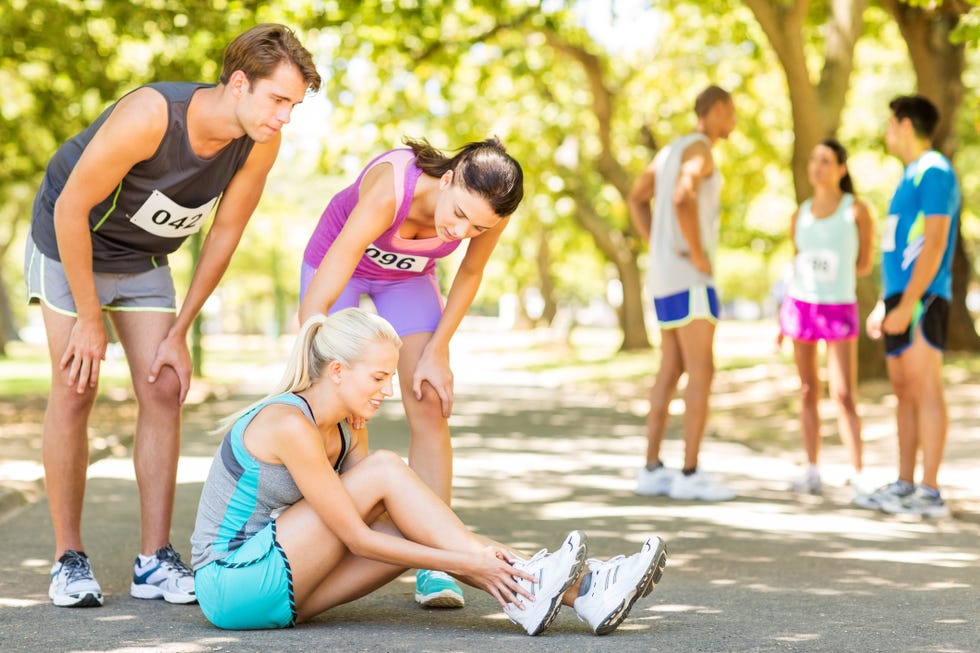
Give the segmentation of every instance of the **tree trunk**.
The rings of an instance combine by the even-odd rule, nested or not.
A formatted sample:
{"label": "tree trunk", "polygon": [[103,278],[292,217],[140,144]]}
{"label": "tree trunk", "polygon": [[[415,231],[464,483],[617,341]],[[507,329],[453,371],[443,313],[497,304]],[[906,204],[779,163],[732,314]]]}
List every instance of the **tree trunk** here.
{"label": "tree trunk", "polygon": [[877,281],[877,275],[873,274],[859,279],[856,287],[859,313],[858,362],[857,376],[859,381],[883,378],[886,374],[884,347],[883,340],[871,340],[865,332],[864,325],[868,315],[877,303],[880,292],[880,287]]}
{"label": "tree trunk", "polygon": [[[623,302],[617,310],[617,316],[624,335],[621,350],[649,349],[650,345],[645,326],[641,288],[642,280],[637,261],[639,253],[634,244],[637,239],[630,236],[631,225],[622,230],[601,219],[595,211],[590,195],[581,182],[581,172],[572,170],[564,177],[578,206],[575,219],[593,238],[598,249],[615,265],[623,289]],[[553,32],[545,30],[544,34],[549,44],[558,52],[569,57],[581,65],[587,77],[592,98],[592,106],[597,126],[595,135],[602,147],[593,162],[594,168],[604,181],[616,189],[625,201],[631,185],[630,175],[614,156],[611,135],[615,95],[606,85],[603,66],[600,58],[579,46],[566,42]]]}
{"label": "tree trunk", "polygon": [[620,349],[626,351],[650,349],[650,342],[646,330],[644,310],[645,306],[642,293],[642,275],[634,257],[624,258],[623,264],[617,268],[622,286],[623,297],[621,306],[617,310],[624,335],[624,339]]}
{"label": "tree trunk", "polygon": [[537,266],[540,283],[540,290],[544,304],[543,311],[540,317],[541,322],[550,326],[554,320],[558,311],[557,302],[555,298],[555,285],[551,276],[551,260],[546,229],[541,229],[538,244]]}
{"label": "tree trunk", "polygon": [[862,13],[869,0],[835,0],[830,3],[830,11],[824,26],[827,35],[823,65],[817,85],[811,81],[803,39],[803,28],[810,0],[795,0],[785,3],[775,3],[768,0],[744,0],[765,33],[783,69],[789,94],[795,136],[791,161],[796,199],[800,203],[812,193],[807,173],[807,161],[814,146],[823,138],[833,136],[837,130],[853,66],[854,47],[863,29]]}
{"label": "tree trunk", "polygon": [[0,266],[0,357],[4,357],[7,355],[6,348],[7,343],[16,338],[16,329],[14,328],[12,311],[10,305],[9,296],[3,276],[2,266]]}

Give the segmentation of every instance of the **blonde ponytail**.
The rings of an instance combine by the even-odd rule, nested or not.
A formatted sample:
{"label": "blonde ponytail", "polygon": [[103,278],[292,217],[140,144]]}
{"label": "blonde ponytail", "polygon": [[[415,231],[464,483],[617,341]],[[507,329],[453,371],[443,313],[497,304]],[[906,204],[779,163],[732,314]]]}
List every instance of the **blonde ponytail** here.
{"label": "blonde ponytail", "polygon": [[222,434],[240,418],[270,398],[286,393],[299,392],[308,388],[323,374],[330,362],[335,360],[349,366],[356,361],[368,345],[377,342],[390,342],[397,347],[401,347],[401,341],[394,329],[384,318],[359,308],[347,308],[330,315],[314,314],[304,322],[295,340],[282,377],[271,392],[261,399],[220,421],[213,433]]}

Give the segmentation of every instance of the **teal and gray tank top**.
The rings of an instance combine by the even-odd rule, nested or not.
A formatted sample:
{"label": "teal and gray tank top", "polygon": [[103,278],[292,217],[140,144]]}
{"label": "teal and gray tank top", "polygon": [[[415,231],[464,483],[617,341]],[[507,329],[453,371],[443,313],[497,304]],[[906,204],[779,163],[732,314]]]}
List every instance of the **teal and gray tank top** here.
{"label": "teal and gray tank top", "polygon": [[[195,570],[230,554],[277,517],[281,512],[301,499],[302,495],[285,465],[267,463],[256,459],[248,451],[243,440],[244,431],[261,409],[271,404],[284,404],[297,407],[315,424],[315,419],[305,399],[291,392],[266,399],[236,421],[225,436],[213,460],[200,500],[194,529],[191,539],[192,548],[191,565]],[[338,423],[341,437],[341,451],[334,469],[338,473],[351,447],[352,435],[345,419]]]}
{"label": "teal and gray tank top", "polygon": [[[187,237],[199,231],[217,204],[220,196],[250,154],[255,141],[246,136],[236,139],[209,160],[198,157],[191,148],[187,131],[187,109],[194,91],[214,85],[185,82],[163,82],[146,85],[164,95],[168,104],[169,124],[160,145],[152,157],[133,166],[112,193],[93,208],[89,217],[92,239],[94,271],[126,274],[143,272],[166,264],[168,255],[177,249]],[[87,146],[114,109],[115,103],[108,108],[87,128],[63,144],[49,162],[34,204],[31,234],[39,250],[47,257],[60,260],[53,222],[54,206],[71,172]]]}

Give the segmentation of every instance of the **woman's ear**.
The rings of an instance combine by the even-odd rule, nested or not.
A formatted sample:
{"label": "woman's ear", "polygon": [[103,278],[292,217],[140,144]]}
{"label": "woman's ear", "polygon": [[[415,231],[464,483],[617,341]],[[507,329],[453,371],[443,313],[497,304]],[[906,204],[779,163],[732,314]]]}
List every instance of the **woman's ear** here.
{"label": "woman's ear", "polygon": [[453,170],[449,170],[440,177],[440,190],[444,190],[452,183],[453,177]]}
{"label": "woman's ear", "polygon": [[344,364],[336,360],[334,360],[328,363],[327,374],[328,378],[335,384],[339,384],[342,380],[342,376]]}

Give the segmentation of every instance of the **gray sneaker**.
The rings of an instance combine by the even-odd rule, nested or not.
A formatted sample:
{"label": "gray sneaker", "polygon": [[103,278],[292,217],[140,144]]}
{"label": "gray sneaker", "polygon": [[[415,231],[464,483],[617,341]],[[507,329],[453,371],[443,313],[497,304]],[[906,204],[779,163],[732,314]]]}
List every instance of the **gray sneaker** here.
{"label": "gray sneaker", "polygon": [[884,485],[869,493],[865,494],[856,494],[852,500],[853,504],[859,507],[867,509],[876,510],[881,509],[884,504],[895,499],[902,499],[910,495],[915,491],[915,487],[910,484],[898,481],[895,481],[889,484]]}
{"label": "gray sneaker", "polygon": [[156,551],[146,564],[142,564],[138,555],[135,561],[130,593],[134,598],[145,599],[163,599],[169,603],[182,604],[194,603],[196,601],[194,572],[181,560],[180,554],[178,554],[169,543]]}
{"label": "gray sneaker", "polygon": [[94,577],[90,561],[84,552],[72,550],[67,550],[51,568],[51,581],[48,594],[54,605],[61,607],[98,607],[103,605],[103,597],[100,586]]}
{"label": "gray sneaker", "polygon": [[913,492],[904,497],[891,497],[881,504],[881,510],[890,514],[910,514],[933,518],[944,518],[949,516],[950,512],[947,505],[940,495],[934,495],[920,487]]}

